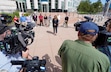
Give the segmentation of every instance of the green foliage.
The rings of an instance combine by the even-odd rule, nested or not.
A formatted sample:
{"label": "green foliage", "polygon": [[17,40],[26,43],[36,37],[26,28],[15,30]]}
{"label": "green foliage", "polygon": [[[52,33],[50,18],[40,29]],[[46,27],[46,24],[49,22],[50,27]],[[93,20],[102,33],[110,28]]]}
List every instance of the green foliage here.
{"label": "green foliage", "polygon": [[19,17],[19,12],[16,11],[12,13],[0,13],[2,14],[6,14],[12,17],[13,19],[15,15],[18,17]]}
{"label": "green foliage", "polygon": [[20,12],[16,11],[14,13],[13,11],[13,16],[17,15],[15,16],[19,17],[19,13]]}
{"label": "green foliage", "polygon": [[99,1],[96,2],[92,4],[94,7],[95,12],[101,12],[102,10],[102,3]]}
{"label": "green foliage", "polygon": [[81,2],[77,9],[79,13],[91,13],[89,14],[93,13],[92,14],[96,13],[101,12],[103,7],[101,1],[101,0],[96,1],[98,2],[92,3],[88,0],[84,0],[86,1],[81,1]]}
{"label": "green foliage", "polygon": [[24,13],[24,16],[29,16],[31,14],[29,13]]}
{"label": "green foliage", "polygon": [[88,12],[90,9],[90,2],[86,1],[82,1],[78,7],[77,11],[78,10],[80,12]]}
{"label": "green foliage", "polygon": [[11,13],[3,13],[5,12],[1,13],[2,14],[4,14],[12,17],[8,18],[7,17],[7,21],[11,21],[6,23],[8,24],[6,25],[11,25],[12,23],[13,18],[13,14]]}

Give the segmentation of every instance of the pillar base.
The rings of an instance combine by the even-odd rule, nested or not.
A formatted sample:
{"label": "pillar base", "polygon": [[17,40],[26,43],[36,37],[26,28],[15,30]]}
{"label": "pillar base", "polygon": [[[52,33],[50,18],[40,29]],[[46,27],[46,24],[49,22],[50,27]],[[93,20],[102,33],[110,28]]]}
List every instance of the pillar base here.
{"label": "pillar base", "polygon": [[56,12],[56,9],[51,9],[51,12]]}
{"label": "pillar base", "polygon": [[57,12],[62,12],[62,9],[57,9]]}
{"label": "pillar base", "polygon": [[38,12],[38,9],[35,9],[33,10]]}
{"label": "pillar base", "polygon": [[68,10],[64,10],[64,12],[68,12]]}
{"label": "pillar base", "polygon": [[31,9],[27,9],[26,12],[32,13],[34,11]]}

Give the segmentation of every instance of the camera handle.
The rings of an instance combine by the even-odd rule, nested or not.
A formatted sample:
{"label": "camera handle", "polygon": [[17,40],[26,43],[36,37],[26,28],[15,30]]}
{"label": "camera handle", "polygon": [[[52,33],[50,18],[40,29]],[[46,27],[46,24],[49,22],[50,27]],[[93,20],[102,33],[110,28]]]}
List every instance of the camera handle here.
{"label": "camera handle", "polygon": [[18,38],[21,43],[22,43],[23,47],[26,47],[27,46],[25,42],[24,41],[23,36],[22,38],[21,34],[18,34]]}
{"label": "camera handle", "polygon": [[[27,38],[26,39],[28,40],[28,39],[31,39],[31,42],[28,44],[25,43],[25,41],[24,41],[25,39],[24,40],[21,34],[18,34],[18,39],[21,43],[23,45],[23,47],[26,47],[28,45],[32,44],[33,41],[34,41],[34,37],[32,35],[26,34],[27,35]],[[27,39],[27,38],[29,38]]]}

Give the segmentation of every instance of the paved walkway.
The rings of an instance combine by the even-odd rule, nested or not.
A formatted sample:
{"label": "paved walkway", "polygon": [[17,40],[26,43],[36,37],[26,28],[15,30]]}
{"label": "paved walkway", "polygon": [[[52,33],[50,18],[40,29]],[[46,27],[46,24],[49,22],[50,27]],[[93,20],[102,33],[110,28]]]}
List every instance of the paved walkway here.
{"label": "paved walkway", "polygon": [[[29,46],[28,45],[30,52],[30,54],[33,56],[39,56],[40,59],[44,58],[45,60],[46,58],[46,64],[47,72],[62,72],[61,69],[62,71],[61,64],[61,60],[59,56],[58,55],[58,51],[60,47],[64,40],[70,39],[68,40],[73,40],[77,39],[77,33],[74,28],[73,23],[74,25],[74,22],[78,21],[78,16],[76,15],[75,17],[71,15],[70,19],[71,19],[69,23],[70,23],[68,28],[61,27],[62,24],[64,19],[62,21],[60,26],[59,24],[58,31],[57,35],[54,35],[53,33],[53,29],[52,27],[38,26],[34,28],[35,34],[35,38],[33,43]],[[62,15],[61,17],[63,17]]]}
{"label": "paved walkway", "polygon": [[53,29],[51,27],[39,26],[34,28],[35,34],[35,38],[33,43],[29,46],[30,54],[33,56],[39,56],[40,59],[45,58],[47,63],[46,62],[47,72],[61,72],[61,61],[58,55],[58,50],[63,42],[64,40],[68,39],[73,40],[77,39],[77,33],[74,28],[73,25],[69,24],[71,25],[67,28],[62,27],[60,26],[58,27],[58,31],[57,35],[54,35],[53,33]]}

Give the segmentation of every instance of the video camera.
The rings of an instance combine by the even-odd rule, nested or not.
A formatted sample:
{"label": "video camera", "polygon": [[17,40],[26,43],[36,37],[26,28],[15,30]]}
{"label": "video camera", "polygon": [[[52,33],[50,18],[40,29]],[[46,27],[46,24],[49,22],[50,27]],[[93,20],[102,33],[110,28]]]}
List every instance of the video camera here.
{"label": "video camera", "polygon": [[7,24],[12,22],[12,17],[7,14],[1,14],[1,20],[2,24]]}
{"label": "video camera", "polygon": [[93,45],[97,47],[98,46],[104,46],[111,45],[111,33],[106,31],[107,30],[102,30],[104,31],[100,31],[98,34],[98,36],[94,42]]}
{"label": "video camera", "polygon": [[103,26],[97,26],[99,27],[99,31],[98,36],[94,42],[93,43],[94,46],[104,46],[111,45],[111,32],[108,32],[106,29],[107,25],[109,20],[107,20]]}
{"label": "video camera", "polygon": [[46,60],[45,59],[41,60],[40,61],[38,56],[35,56],[35,58],[34,56],[32,60],[20,61],[15,60],[17,61],[11,61],[12,65],[22,65],[23,69],[23,72],[45,72],[46,70],[46,66],[45,68],[46,62]]}
{"label": "video camera", "polygon": [[[36,33],[32,30],[35,26],[35,24],[33,23],[27,23],[27,26],[20,26],[19,28],[13,27],[11,29],[11,34],[6,36],[3,42],[2,43],[3,47],[4,46],[3,48],[6,52],[8,54],[17,54],[15,53],[27,50],[26,46],[32,44],[34,40],[35,34]],[[33,60],[15,60],[15,61],[13,60],[11,61],[12,65],[22,65],[23,71],[24,72],[45,72],[46,70],[46,66],[45,68],[46,62],[46,60],[45,59],[39,60],[39,58],[40,57],[36,56],[31,59]],[[12,20],[11,18],[11,21],[7,21],[7,20],[8,19],[4,20],[3,19],[2,24],[6,24],[11,22]],[[4,17],[7,17],[5,16],[1,15]],[[9,16],[8,20],[10,18]]]}
{"label": "video camera", "polygon": [[7,53],[8,54],[17,54],[15,53],[23,51],[27,50],[26,46],[30,45],[30,43],[31,45],[34,39],[35,35],[34,31],[32,31],[32,30],[35,25],[31,24],[29,24],[23,29],[17,29],[16,27],[12,27],[11,31],[11,35],[8,35],[4,40],[4,45],[5,43],[4,47],[5,45],[5,50]]}
{"label": "video camera", "polygon": [[[98,36],[94,42],[93,43],[94,46],[102,46],[111,45],[111,33],[106,31],[106,27],[108,23],[108,21],[111,19],[107,20],[103,26],[98,26],[99,29]],[[89,17],[85,16],[83,17],[87,20],[83,21],[77,22],[74,24],[76,32],[77,31],[78,31],[80,27],[81,24],[85,22],[92,22],[93,19]]]}
{"label": "video camera", "polygon": [[74,24],[75,30],[76,31],[78,31],[80,27],[81,24],[85,22],[92,22],[93,20],[93,18],[86,16],[83,17],[87,20],[83,21],[77,22]]}

